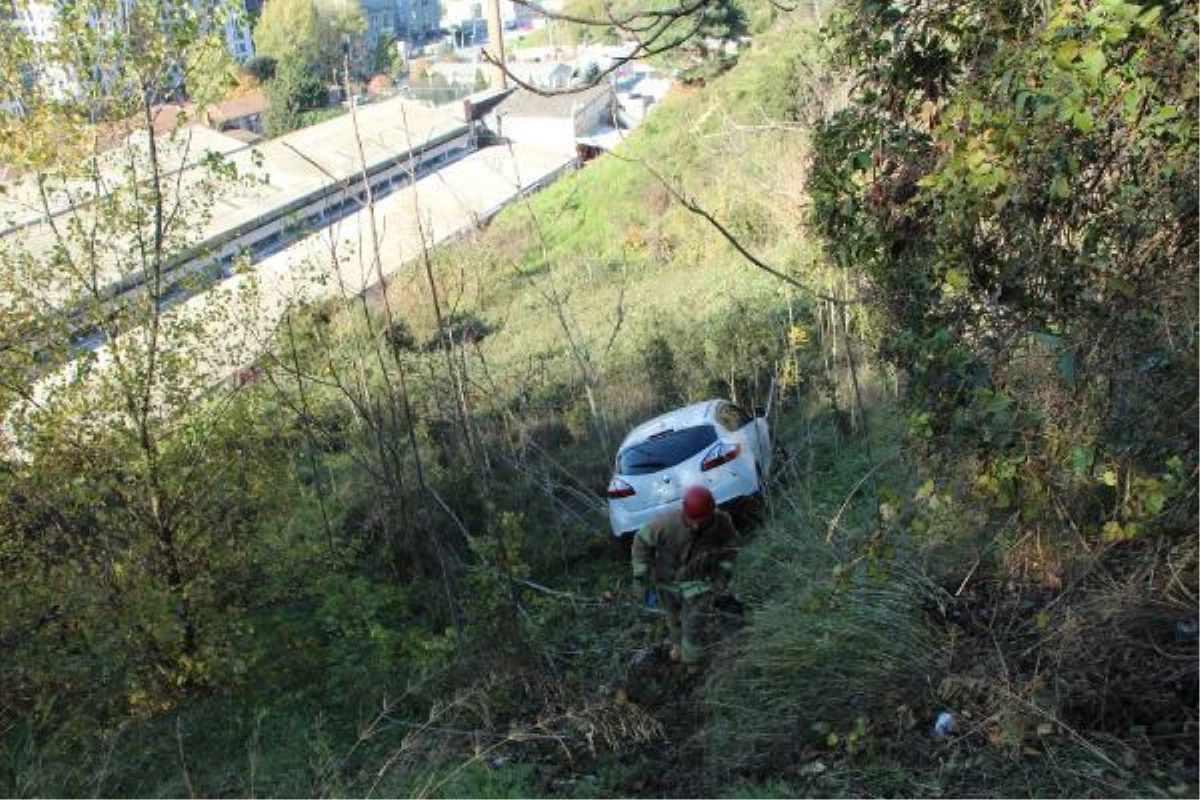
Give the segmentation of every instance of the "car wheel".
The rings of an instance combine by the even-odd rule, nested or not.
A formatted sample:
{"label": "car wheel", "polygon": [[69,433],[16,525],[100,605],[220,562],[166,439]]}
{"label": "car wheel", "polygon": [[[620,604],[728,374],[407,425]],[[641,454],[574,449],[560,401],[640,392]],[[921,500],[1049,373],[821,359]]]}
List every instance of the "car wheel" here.
{"label": "car wheel", "polygon": [[612,548],[614,555],[624,563],[628,563],[631,557],[632,544],[636,532],[627,532],[627,533],[612,536],[614,543]]}

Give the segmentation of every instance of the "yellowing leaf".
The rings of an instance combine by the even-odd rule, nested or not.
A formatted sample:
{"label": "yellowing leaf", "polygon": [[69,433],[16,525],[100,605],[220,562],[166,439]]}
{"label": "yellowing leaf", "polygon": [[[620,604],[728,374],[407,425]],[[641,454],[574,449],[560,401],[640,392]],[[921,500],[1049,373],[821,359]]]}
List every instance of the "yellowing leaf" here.
{"label": "yellowing leaf", "polygon": [[1067,42],[1057,47],[1054,53],[1054,61],[1061,67],[1065,68],[1070,66],[1078,52],[1078,45],[1074,42]]}
{"label": "yellowing leaf", "polygon": [[1119,541],[1127,538],[1126,533],[1120,524],[1115,521],[1109,521],[1103,526],[1102,533],[1102,539],[1105,541]]}
{"label": "yellowing leaf", "polygon": [[967,288],[969,282],[965,273],[958,269],[952,268],[947,271],[944,279],[943,290],[949,293],[954,294],[960,293]]}
{"label": "yellowing leaf", "polygon": [[1161,6],[1155,6],[1139,16],[1137,20],[1138,24],[1144,27],[1146,27],[1156,22],[1161,15],[1162,10]]}
{"label": "yellowing leaf", "polygon": [[1107,61],[1100,47],[1095,45],[1091,45],[1083,50],[1080,54],[1080,63],[1084,71],[1092,77],[1098,77],[1107,65]]}
{"label": "yellowing leaf", "polygon": [[790,326],[788,333],[789,342],[793,348],[801,347],[808,343],[809,339],[809,332],[800,326]]}

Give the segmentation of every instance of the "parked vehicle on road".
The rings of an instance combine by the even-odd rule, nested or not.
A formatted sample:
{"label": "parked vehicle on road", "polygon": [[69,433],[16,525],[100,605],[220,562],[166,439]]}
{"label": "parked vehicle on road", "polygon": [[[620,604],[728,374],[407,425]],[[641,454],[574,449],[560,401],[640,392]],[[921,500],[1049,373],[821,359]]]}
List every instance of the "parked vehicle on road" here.
{"label": "parked vehicle on road", "polygon": [[731,401],[716,399],[693,404],[661,415],[635,427],[623,440],[616,455],[613,476],[607,488],[609,520],[613,534],[618,537],[632,533],[660,512],[679,506],[684,489],[692,485],[705,485],[712,493],[720,506],[731,507],[746,499],[760,497],[770,466],[772,448],[766,419],[747,412]]}

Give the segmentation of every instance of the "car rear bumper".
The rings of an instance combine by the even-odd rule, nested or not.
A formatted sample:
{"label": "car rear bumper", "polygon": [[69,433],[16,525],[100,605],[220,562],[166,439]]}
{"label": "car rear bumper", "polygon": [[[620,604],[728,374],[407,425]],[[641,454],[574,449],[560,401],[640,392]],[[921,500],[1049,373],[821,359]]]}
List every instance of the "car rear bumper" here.
{"label": "car rear bumper", "polygon": [[[669,502],[635,510],[610,502],[608,506],[610,526],[614,536],[621,537],[634,533],[644,525],[665,511],[679,509],[681,502],[680,498]],[[713,493],[719,507],[725,509],[736,506],[746,498],[756,494],[761,490],[758,482],[753,474],[744,474],[731,481],[728,476],[708,487]]]}

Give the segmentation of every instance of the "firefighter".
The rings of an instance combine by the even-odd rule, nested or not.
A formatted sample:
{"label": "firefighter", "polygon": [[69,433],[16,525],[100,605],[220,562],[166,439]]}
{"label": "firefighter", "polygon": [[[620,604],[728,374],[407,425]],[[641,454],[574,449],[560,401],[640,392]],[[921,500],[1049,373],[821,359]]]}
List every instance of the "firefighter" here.
{"label": "firefighter", "polygon": [[691,486],[684,493],[681,508],[662,513],[638,530],[633,541],[631,558],[635,595],[644,597],[648,581],[653,583],[666,614],[671,644],[670,660],[692,666],[698,665],[703,657],[702,639],[705,621],[710,616],[714,598],[726,588],[731,577],[736,531],[729,514],[717,508],[713,494],[704,486]]}

